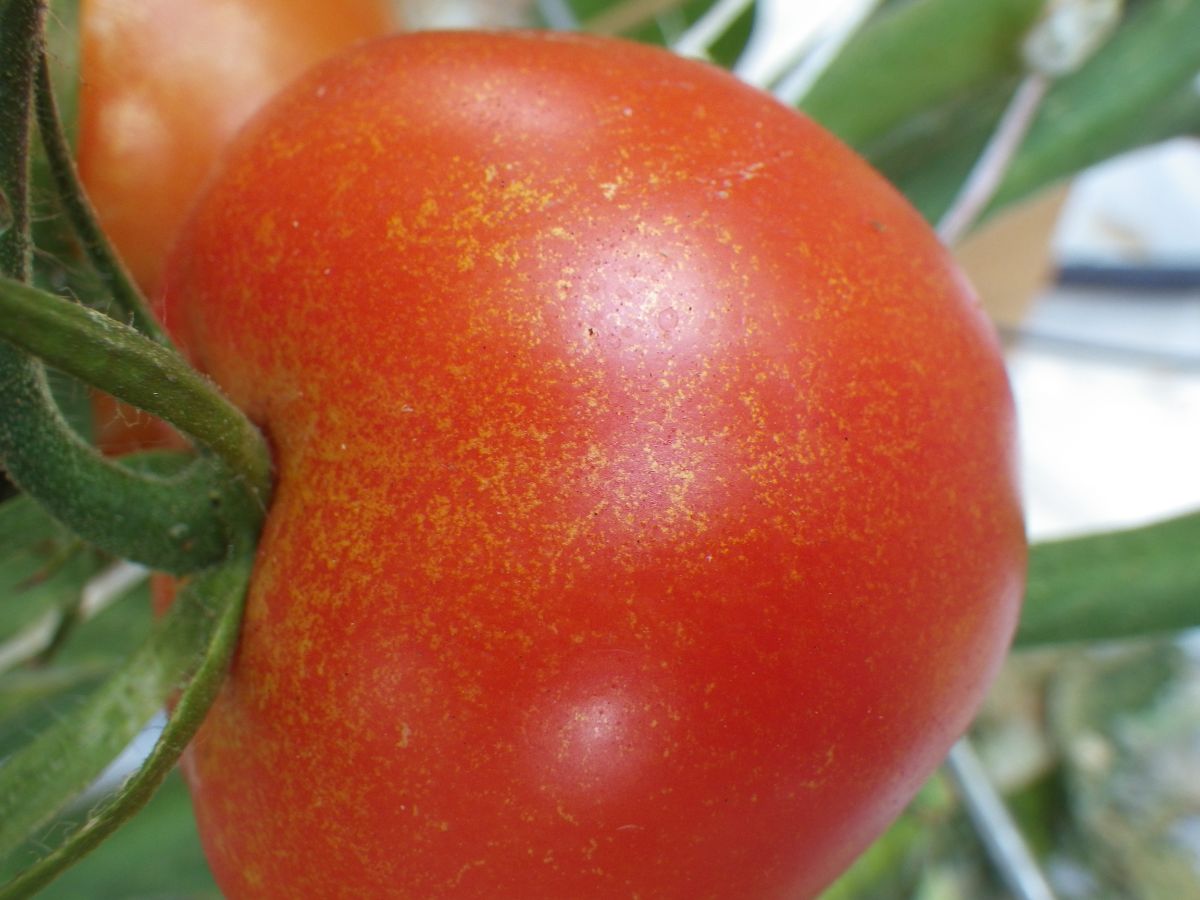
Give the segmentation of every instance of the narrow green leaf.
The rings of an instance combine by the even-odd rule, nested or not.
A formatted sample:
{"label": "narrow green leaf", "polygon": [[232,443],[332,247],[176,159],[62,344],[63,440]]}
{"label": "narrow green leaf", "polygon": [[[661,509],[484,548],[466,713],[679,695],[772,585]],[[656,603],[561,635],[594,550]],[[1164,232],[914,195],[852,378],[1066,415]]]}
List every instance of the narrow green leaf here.
{"label": "narrow green leaf", "polygon": [[1138,528],[1034,545],[1031,552],[1026,601],[1016,637],[1017,647],[1067,641],[1115,639],[1200,626],[1200,512]]}
{"label": "narrow green leaf", "polygon": [[81,856],[142,806],[165,776],[201,721],[218,689],[235,643],[251,561],[243,554],[222,565],[195,575],[144,645],[86,701],[0,765],[0,857],[11,854],[102,772],[175,691],[187,684],[154,751],[138,773],[127,781],[113,802],[95,814],[60,847],[0,891],[0,898],[25,897]]}
{"label": "narrow green leaf", "polygon": [[801,105],[805,111],[850,144],[864,150],[906,124],[1001,78],[1013,77],[1022,69],[1017,46],[1044,6],[1044,0],[913,0],[885,10],[865,24],[816,83]]}
{"label": "narrow green leaf", "polygon": [[221,896],[209,871],[201,849],[189,797],[184,782],[175,770],[143,810],[94,852],[37,895],[42,900],[200,900],[220,900]]}
{"label": "narrow green leaf", "polygon": [[[929,221],[937,221],[949,206],[996,124],[1022,74],[1018,45],[1041,9],[1041,0],[983,0],[969,4],[956,0],[913,0],[869,22],[814,88],[802,107],[844,138],[905,193]],[[1200,41],[1182,37],[1200,33],[1200,0],[1141,0],[1131,3],[1114,36],[1077,72],[1055,82],[994,199],[989,214],[1100,161],[1126,151],[1200,129],[1200,94],[1193,86],[1200,63]]]}

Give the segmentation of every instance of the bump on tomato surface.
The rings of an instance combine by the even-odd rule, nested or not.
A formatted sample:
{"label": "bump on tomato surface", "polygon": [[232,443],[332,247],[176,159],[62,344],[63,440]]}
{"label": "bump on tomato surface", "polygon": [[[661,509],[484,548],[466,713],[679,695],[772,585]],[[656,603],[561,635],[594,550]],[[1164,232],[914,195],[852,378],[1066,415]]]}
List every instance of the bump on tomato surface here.
{"label": "bump on tomato surface", "polygon": [[1013,469],[1013,408],[996,344],[970,290],[920,217],[879,177],[817,126],[718,70],[637,45],[560,34],[423,34],[370,44],[306,75],[245,132],[193,217],[171,265],[161,312],[192,355],[272,436],[279,474],[233,672],[186,760],[202,836],[218,881],[230,897],[806,897],[820,890],[887,825],[964,729],[1005,652],[1018,609],[1025,549]]}

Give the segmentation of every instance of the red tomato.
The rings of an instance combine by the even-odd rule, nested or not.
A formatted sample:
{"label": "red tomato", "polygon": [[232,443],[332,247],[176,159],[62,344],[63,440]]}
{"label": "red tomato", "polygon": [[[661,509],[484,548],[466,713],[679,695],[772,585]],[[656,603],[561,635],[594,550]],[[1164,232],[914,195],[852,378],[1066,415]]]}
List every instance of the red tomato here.
{"label": "red tomato", "polygon": [[1007,647],[1021,595],[1025,548],[1013,466],[1013,409],[997,345],[971,291],[921,218],[856,156],[808,120],[716,69],[633,44],[554,34],[421,34],[370,44],[305,75],[244,132],[184,234],[169,272],[162,313],[196,360],[270,433],[279,475],[233,671],[185,762],[205,849],[228,897],[775,898],[814,895],[887,825],[965,729]]}
{"label": "red tomato", "polygon": [[[81,11],[80,94],[78,157],[80,173],[101,221],[137,281],[149,292],[157,289],[167,250],[213,161],[248,117],[285,83],[316,62],[355,41],[384,34],[392,28],[388,0],[352,0],[335,4],[312,0],[83,0]],[[96,393],[93,405],[97,444],[112,455],[180,441],[169,428],[146,413]]]}

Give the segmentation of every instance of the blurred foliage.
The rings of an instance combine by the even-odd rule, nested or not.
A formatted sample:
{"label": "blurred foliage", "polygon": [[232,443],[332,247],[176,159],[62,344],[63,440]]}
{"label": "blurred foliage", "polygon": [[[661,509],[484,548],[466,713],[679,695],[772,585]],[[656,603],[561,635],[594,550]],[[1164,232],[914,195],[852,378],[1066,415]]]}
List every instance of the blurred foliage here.
{"label": "blurred foliage", "polygon": [[[932,222],[945,211],[991,133],[1023,73],[1019,44],[1044,7],[1039,0],[909,0],[887,7],[858,33],[801,104],[804,109],[856,148],[897,185]],[[1181,134],[1200,132],[1200,92],[1193,88],[1200,57],[1200,3],[1195,0],[1131,0],[1116,33],[1079,70],[1055,82],[993,202],[993,212],[1111,156]]]}
{"label": "blurred foliage", "polygon": [[[975,744],[1061,900],[1164,900],[1200,896],[1200,711],[1200,643],[1154,639],[1013,654],[973,731]],[[956,798],[938,776],[881,840],[825,895],[825,900],[879,900],[921,898],[944,900],[1005,900],[1009,896],[998,882]]]}

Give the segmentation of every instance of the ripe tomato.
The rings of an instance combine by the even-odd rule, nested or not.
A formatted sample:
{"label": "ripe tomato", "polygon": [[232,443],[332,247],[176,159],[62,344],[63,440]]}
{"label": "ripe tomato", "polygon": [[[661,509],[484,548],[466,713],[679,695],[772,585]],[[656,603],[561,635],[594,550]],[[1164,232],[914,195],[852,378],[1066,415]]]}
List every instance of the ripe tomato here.
{"label": "ripe tomato", "polygon": [[[168,248],[205,176],[234,133],[259,106],[301,71],[355,41],[384,34],[392,28],[388,0],[352,0],[336,4],[310,0],[82,0],[80,30],[80,95],[78,154],[80,174],[101,221],[137,281],[149,292],[157,289]],[[97,392],[92,403],[98,445],[112,455],[179,441],[167,426],[147,414]]]}
{"label": "ripe tomato", "polygon": [[1013,471],[1013,408],[996,343],[971,291],[920,217],[858,158],[811,122],[716,69],[633,44],[551,34],[420,34],[369,44],[307,74],[243,133],[182,237],[168,275],[162,315],[192,355],[271,435],[279,471],[233,671],[185,761],[203,841],[222,890],[238,897],[767,898],[810,896],[827,884],[897,813],[964,729],[1007,648],[1021,593],[1025,547]]}
{"label": "ripe tomato", "polygon": [[80,86],[78,161],[82,178],[103,225],[138,282],[149,291],[157,288],[166,252],[194,196],[216,157],[239,127],[268,98],[307,67],[360,39],[386,34],[392,27],[388,0],[345,0],[335,4],[319,0],[83,0],[81,11]]}

